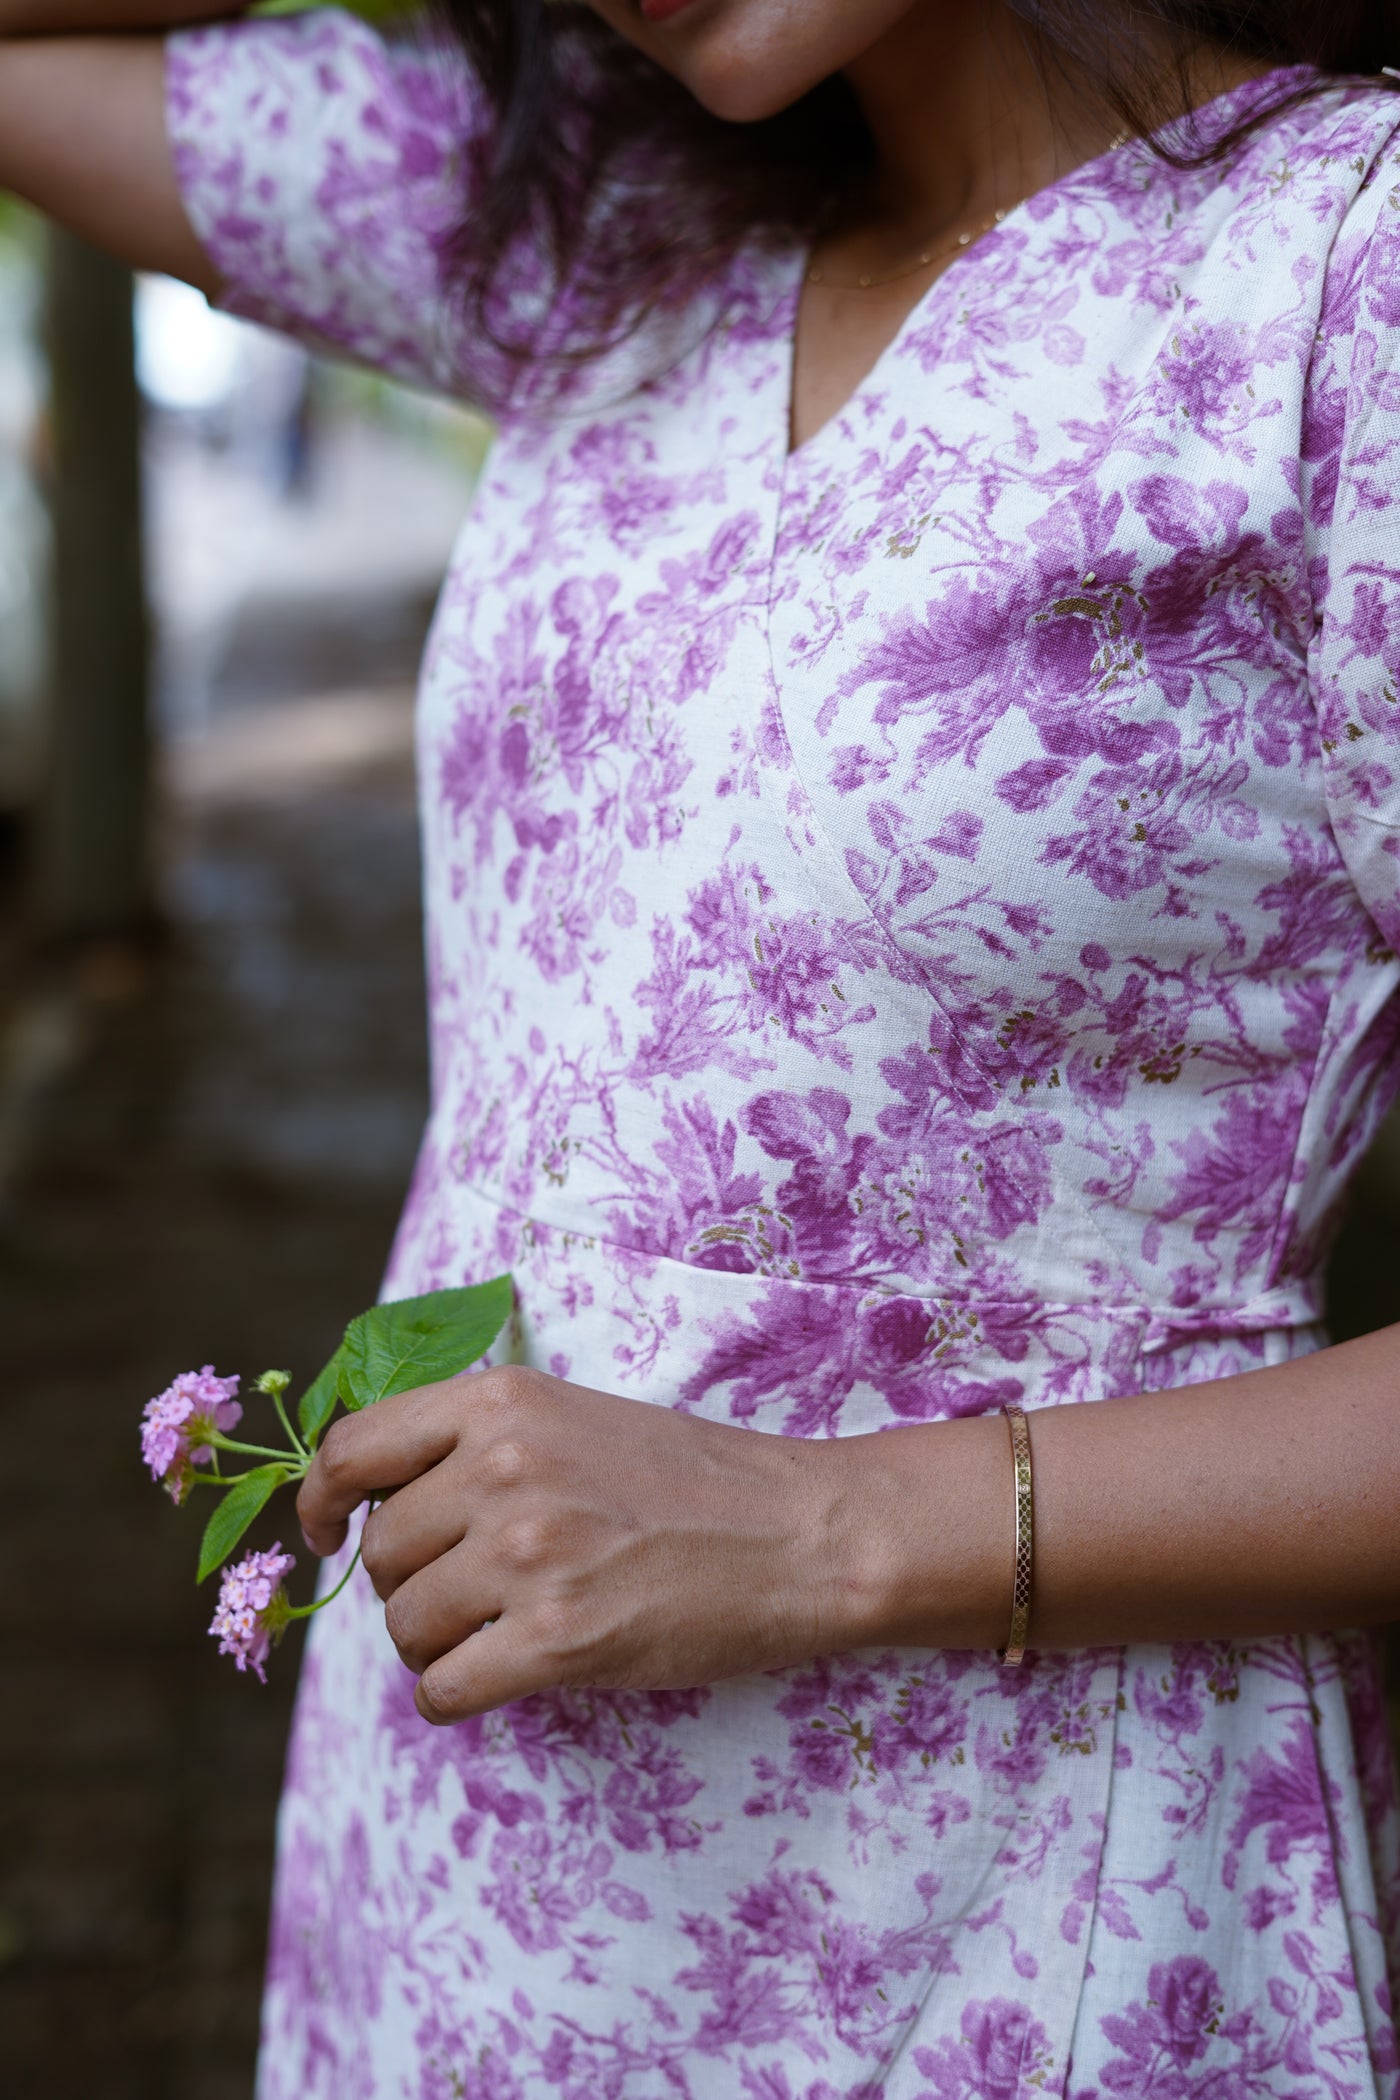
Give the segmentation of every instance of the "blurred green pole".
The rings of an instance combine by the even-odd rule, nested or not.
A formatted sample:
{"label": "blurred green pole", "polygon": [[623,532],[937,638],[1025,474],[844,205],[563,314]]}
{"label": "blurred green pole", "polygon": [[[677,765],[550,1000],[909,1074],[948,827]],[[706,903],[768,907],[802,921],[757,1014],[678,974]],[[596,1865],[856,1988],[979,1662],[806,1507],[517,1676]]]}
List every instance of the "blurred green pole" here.
{"label": "blurred green pole", "polygon": [[149,651],[142,542],[140,410],[134,367],[133,286],[129,270],[55,227],[48,235],[45,308],[50,379],[52,562],[50,661],[44,780],[39,801],[34,904],[41,934],[59,940],[137,932],[151,920],[151,742],[148,696]]}

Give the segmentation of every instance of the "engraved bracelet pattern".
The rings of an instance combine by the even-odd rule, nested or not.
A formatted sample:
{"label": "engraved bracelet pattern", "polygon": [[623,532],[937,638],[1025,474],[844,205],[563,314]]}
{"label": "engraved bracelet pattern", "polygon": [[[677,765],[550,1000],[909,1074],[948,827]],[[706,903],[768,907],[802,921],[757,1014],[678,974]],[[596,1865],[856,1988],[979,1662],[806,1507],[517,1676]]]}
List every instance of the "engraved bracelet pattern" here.
{"label": "engraved bracelet pattern", "polygon": [[1016,1666],[1023,1660],[1029,1629],[1032,1578],[1034,1514],[1030,1436],[1024,1411],[1017,1404],[1003,1407],[1010,1431],[1015,1481],[1015,1534],[1011,1623],[1007,1643],[999,1655],[1003,1666]]}

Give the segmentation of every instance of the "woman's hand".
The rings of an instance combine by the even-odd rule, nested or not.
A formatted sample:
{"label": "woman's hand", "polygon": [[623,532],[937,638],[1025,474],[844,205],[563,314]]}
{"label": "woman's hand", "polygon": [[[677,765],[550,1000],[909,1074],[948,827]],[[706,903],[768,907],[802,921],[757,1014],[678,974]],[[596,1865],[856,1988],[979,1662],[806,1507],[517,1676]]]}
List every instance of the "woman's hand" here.
{"label": "woman's hand", "polygon": [[[368,1496],[389,1495],[365,1526],[364,1555],[403,1659],[422,1674],[417,1703],[427,1719],[454,1720],[553,1685],[678,1688],[865,1645],[995,1649],[1010,1619],[1013,1492],[1007,1427],[996,1412],[819,1442],[743,1430],[567,1385],[537,1372],[509,1369],[471,1375],[393,1399],[333,1425],[304,1484],[298,1506],[313,1551],[336,1550],[353,1507]],[[1400,1325],[1275,1367],[1191,1387],[1037,1410],[1030,1421],[1036,1494],[1031,1643],[1051,1649],[1293,1633],[1395,1620],[1400,1604]]]}
{"label": "woman's hand", "polygon": [[400,1656],[419,1675],[418,1710],[430,1721],[452,1722],[549,1687],[567,1684],[654,1689],[688,1687],[841,1650],[871,1638],[872,1584],[863,1577],[862,1511],[850,1446],[888,1444],[888,1437],[819,1444],[737,1428],[571,1385],[534,1370],[507,1368],[467,1375],[386,1400],[331,1426],[300,1494],[297,1506],[309,1547],[325,1555],[343,1544],[349,1513],[366,1497],[386,1495],[363,1528],[362,1554]]}

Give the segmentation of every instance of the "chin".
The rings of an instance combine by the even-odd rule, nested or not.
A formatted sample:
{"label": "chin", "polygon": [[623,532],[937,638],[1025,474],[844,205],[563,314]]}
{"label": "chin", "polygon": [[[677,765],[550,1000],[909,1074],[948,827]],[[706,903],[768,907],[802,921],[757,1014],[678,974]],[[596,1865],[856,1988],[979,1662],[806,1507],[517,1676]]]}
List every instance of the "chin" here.
{"label": "chin", "polygon": [[726,64],[722,54],[714,64],[677,72],[683,83],[702,107],[718,118],[738,124],[755,124],[793,105],[825,76],[820,73],[810,76],[785,71],[779,76],[756,77],[744,67]]}
{"label": "chin", "polygon": [[598,14],[676,77],[707,111],[736,124],[758,122],[790,106],[824,79],[854,62],[917,4],[915,0],[682,0],[660,19],[649,19],[637,0],[591,0]]}

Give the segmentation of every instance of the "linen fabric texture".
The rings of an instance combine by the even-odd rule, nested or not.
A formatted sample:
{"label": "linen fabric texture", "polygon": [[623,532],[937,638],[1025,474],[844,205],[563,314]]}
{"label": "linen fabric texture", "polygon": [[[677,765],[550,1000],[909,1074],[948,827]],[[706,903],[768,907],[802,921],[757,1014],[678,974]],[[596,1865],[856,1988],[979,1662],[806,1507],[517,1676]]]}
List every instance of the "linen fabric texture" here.
{"label": "linen fabric texture", "polygon": [[[787,456],[798,254],[747,252],[647,378],[635,347],[568,386],[516,392],[451,564],[424,662],[419,725],[433,1038],[433,1112],[385,1288],[392,1296],[514,1271],[516,1357],[577,1381],[761,1431],[824,1438],[996,1409],[1090,1404],[1279,1363],[1321,1343],[1318,1273],[1337,1203],[1396,1084],[1400,923],[1400,104],[1381,86],[1344,84],[1269,122],[1221,167],[1181,174],[1129,143],[1014,210],[926,294],[840,416]],[[422,1724],[365,1582],[312,1630],[286,1784],[260,2088],[267,2100],[1029,2100],[1030,2094],[1348,2100],[1396,2088],[1397,1818],[1383,1707],[1369,1639],[1353,1634],[1028,1655],[872,1651],[680,1693],[553,1692],[442,1732]],[[443,242],[462,204],[483,120],[462,62],[322,13],[180,34],[169,50],[170,127],[186,205],[239,311],[427,386],[497,399],[490,355],[466,342]],[[545,342],[567,342],[570,313],[525,244],[497,297]],[[1212,108],[1227,119],[1276,77]]]}

